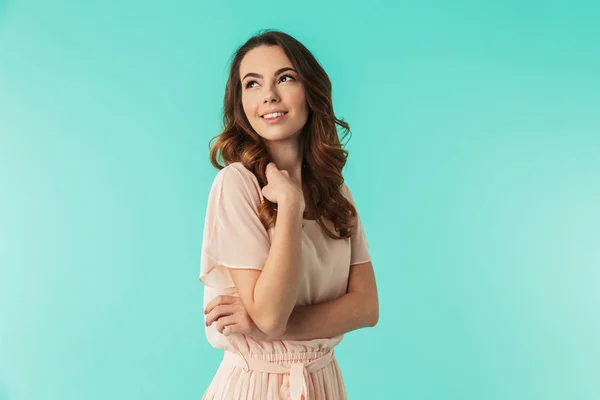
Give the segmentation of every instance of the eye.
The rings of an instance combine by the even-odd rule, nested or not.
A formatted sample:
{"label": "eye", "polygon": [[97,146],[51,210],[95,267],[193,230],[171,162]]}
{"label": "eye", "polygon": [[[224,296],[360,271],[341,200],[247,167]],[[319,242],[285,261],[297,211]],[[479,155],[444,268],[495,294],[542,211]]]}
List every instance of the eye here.
{"label": "eye", "polygon": [[[250,85],[257,83],[255,80],[250,80],[243,86],[247,89],[254,87]],[[284,78],[290,78],[291,80],[295,80],[295,78],[293,76],[289,75],[284,75],[279,78],[280,83]]]}
{"label": "eye", "polygon": [[294,77],[293,77],[290,75],[283,75],[280,79],[280,81],[287,77],[288,78],[292,78],[290,79],[295,80]]}

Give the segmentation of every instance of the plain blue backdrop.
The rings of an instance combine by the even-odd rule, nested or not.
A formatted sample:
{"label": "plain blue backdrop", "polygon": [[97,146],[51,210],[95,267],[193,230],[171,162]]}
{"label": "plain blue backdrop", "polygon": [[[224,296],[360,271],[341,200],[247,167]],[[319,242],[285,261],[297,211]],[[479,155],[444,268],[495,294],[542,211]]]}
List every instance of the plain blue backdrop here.
{"label": "plain blue backdrop", "polygon": [[353,128],[345,177],[354,194],[370,246],[380,292],[381,322],[374,328],[350,332],[336,351],[351,399],[584,400],[600,399],[600,316],[600,155],[600,14],[597,2],[537,1],[305,1],[301,2],[231,1],[12,1],[0,1],[0,400],[200,399],[218,366],[222,354],[208,345],[203,334],[202,286],[198,280],[201,237],[209,188],[216,171],[208,162],[208,142],[218,131],[228,63],[235,49],[261,28],[280,29],[294,36],[313,51],[332,79],[335,111]]}

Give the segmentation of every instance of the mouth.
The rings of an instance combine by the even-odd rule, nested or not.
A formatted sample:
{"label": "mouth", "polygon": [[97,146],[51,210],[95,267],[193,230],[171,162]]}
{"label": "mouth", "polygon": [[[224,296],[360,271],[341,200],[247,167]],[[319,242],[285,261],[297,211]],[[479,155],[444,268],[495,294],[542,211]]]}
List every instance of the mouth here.
{"label": "mouth", "polygon": [[276,123],[284,119],[287,114],[287,112],[279,112],[277,113],[267,114],[261,117],[264,121],[270,124]]}

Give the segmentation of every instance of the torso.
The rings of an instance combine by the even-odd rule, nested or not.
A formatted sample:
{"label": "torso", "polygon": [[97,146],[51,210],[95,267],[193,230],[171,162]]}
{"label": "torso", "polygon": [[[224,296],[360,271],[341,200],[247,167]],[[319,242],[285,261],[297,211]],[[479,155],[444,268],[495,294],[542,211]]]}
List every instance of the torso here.
{"label": "torso", "polygon": [[[326,302],[343,296],[347,291],[352,251],[350,238],[336,240],[324,233],[320,225],[314,221],[315,216],[314,209],[305,195],[305,208],[303,228],[301,237],[302,257],[302,265],[296,306],[306,306]],[[321,351],[333,348],[342,340],[343,334],[334,337],[300,341],[286,340],[262,340],[239,334],[224,336],[218,332],[215,323],[206,328],[207,339],[213,347],[248,353],[254,353],[261,354],[265,353],[288,352],[296,353]],[[250,190],[254,198],[253,204],[259,205],[264,199],[257,179],[251,172],[245,169],[241,163],[235,163],[225,168],[236,168],[247,180],[247,186]],[[218,287],[204,286],[204,305],[208,304],[215,297],[223,294],[238,295],[237,289],[233,287]],[[266,233],[271,244],[277,227],[273,226]],[[203,240],[208,242],[210,229],[205,229]],[[332,231],[332,222],[326,219],[322,222]],[[268,249],[262,249],[265,259],[268,255]],[[209,258],[203,255],[202,262],[207,263]],[[303,193],[308,195],[308,191],[303,188]]]}

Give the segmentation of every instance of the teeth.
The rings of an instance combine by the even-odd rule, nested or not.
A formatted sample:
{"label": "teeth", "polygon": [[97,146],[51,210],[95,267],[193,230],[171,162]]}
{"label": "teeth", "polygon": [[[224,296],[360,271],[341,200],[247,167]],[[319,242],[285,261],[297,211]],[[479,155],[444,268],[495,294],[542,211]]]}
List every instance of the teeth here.
{"label": "teeth", "polygon": [[278,113],[273,113],[264,115],[263,118],[265,118],[269,119],[274,118],[280,116],[282,116],[286,113],[280,112],[276,112]]}

